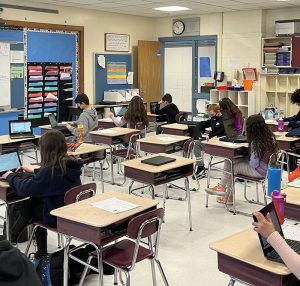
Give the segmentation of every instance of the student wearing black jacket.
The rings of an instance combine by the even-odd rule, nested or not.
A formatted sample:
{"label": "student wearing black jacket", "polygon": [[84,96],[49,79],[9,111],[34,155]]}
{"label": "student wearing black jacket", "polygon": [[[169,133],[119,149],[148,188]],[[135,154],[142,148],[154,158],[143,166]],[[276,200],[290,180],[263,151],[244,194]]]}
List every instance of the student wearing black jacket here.
{"label": "student wearing black jacket", "polygon": [[176,121],[176,115],[179,114],[179,110],[177,106],[173,103],[172,102],[172,96],[168,93],[162,97],[162,99],[156,107],[155,112],[155,114],[162,115],[166,115],[168,124],[177,122]]}
{"label": "student wearing black jacket", "polygon": [[[210,104],[207,109],[210,119],[205,121],[200,122],[199,127],[201,131],[201,132],[205,132],[205,129],[211,127],[211,130],[209,134],[209,138],[216,137],[224,136],[225,135],[225,131],[223,123],[223,118],[218,104]],[[196,159],[196,167],[197,165],[195,172],[196,177],[200,175],[205,169],[203,158],[203,145],[200,140],[195,140],[194,152]],[[195,179],[195,176],[193,176],[193,179]]]}
{"label": "student wearing black jacket", "polygon": [[[65,139],[62,133],[56,130],[51,130],[43,135],[40,139],[39,144],[41,156],[41,166],[24,166],[23,169],[27,172],[34,172],[33,176],[25,176],[21,173],[14,173],[9,171],[3,175],[3,178],[8,180],[10,185],[17,195],[25,197],[29,196],[31,198],[25,201],[21,216],[13,225],[11,231],[11,237],[12,241],[17,241],[17,238],[25,226],[33,220],[42,220],[45,225],[51,227],[56,227],[56,218],[50,214],[51,210],[64,206],[64,195],[70,189],[81,184],[80,178],[81,172],[82,162],[72,159],[67,156],[67,147]],[[47,253],[47,231],[42,228],[37,228],[36,234],[38,254],[42,255]]]}
{"label": "student wearing black jacket", "polygon": [[19,286],[23,285],[38,286],[43,286],[32,263],[24,254],[20,252],[20,250],[12,246],[7,240],[3,240],[3,238],[1,235],[0,242],[0,286]]}
{"label": "student wearing black jacket", "polygon": [[[292,129],[296,128],[300,128],[300,111],[295,115],[290,117],[286,117],[282,119],[286,122],[290,122],[289,123],[288,127],[289,125]],[[299,106],[300,106],[300,89],[297,89],[291,96],[291,103],[295,104]]]}

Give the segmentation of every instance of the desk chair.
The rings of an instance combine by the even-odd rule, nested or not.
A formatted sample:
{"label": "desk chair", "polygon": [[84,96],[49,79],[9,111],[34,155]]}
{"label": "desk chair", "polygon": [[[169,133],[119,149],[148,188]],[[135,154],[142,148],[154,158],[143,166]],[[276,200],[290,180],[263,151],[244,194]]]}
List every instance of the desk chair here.
{"label": "desk chair", "polygon": [[134,129],[137,129],[141,131],[141,138],[143,138],[147,135],[146,134],[147,129],[145,124],[141,122],[139,122],[135,124]]}
{"label": "desk chair", "polygon": [[[94,196],[96,193],[96,184],[94,183],[90,183],[88,184],[82,185],[72,188],[65,193],[64,200],[65,205],[68,205]],[[30,238],[25,251],[25,255],[28,255],[28,252],[30,248],[33,238],[37,228],[40,227],[57,233],[58,235],[58,245],[60,249],[62,245],[62,238],[60,234],[57,229],[58,228],[49,227],[45,226],[42,221],[37,221],[32,223],[35,225],[30,235]]]}
{"label": "desk chair", "polygon": [[[130,272],[134,269],[135,264],[146,259],[149,259],[151,263],[153,285],[157,286],[155,268],[155,261],[163,278],[164,285],[169,285],[161,264],[157,257],[158,252],[161,224],[163,220],[164,212],[162,208],[146,212],[132,219],[129,223],[127,229],[127,238],[124,239],[112,245],[105,247],[102,252],[103,262],[115,268],[115,279],[114,284],[117,285],[117,274],[119,272],[122,285],[130,286]],[[85,277],[89,266],[85,267],[79,286],[82,283]],[[96,256],[96,252],[93,252],[88,259],[88,264],[90,264],[92,258]],[[126,278],[125,284],[122,279],[122,273],[124,273]],[[141,239],[147,239],[147,242],[142,242]],[[153,243],[153,237],[155,238]]]}

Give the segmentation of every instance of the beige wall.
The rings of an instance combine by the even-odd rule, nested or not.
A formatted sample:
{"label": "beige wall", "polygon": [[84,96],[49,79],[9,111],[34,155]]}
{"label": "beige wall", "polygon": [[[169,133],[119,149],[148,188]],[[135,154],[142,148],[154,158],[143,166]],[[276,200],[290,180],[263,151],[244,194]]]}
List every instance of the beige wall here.
{"label": "beige wall", "polygon": [[[154,22],[152,18],[109,13],[93,10],[59,6],[32,4],[30,2],[26,2],[27,6],[41,7],[59,10],[59,15],[51,14],[9,9],[5,8],[2,16],[4,19],[59,24],[66,24],[71,25],[84,26],[84,65],[85,91],[92,99],[94,94],[93,79],[93,52],[104,52],[104,33],[108,32],[130,34],[130,39],[131,51],[133,54],[133,65],[135,73],[135,87],[137,84],[137,48],[138,40],[156,40],[155,29],[152,27]],[[25,5],[23,1],[15,1],[9,0],[9,4]]]}

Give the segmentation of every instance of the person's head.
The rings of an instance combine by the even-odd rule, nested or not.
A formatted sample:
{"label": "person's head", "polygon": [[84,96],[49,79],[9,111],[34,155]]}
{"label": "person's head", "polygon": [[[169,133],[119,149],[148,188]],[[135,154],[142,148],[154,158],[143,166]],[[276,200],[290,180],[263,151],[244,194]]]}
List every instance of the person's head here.
{"label": "person's head", "polygon": [[220,107],[219,105],[214,103],[215,104],[212,104],[208,105],[207,110],[210,117],[219,116],[221,115],[220,111]]}
{"label": "person's head", "polygon": [[172,103],[172,96],[168,93],[167,93],[162,97],[162,101],[168,103]]}
{"label": "person's head", "polygon": [[54,167],[58,164],[61,169],[62,176],[66,171],[66,165],[65,161],[67,154],[67,148],[66,141],[64,135],[59,131],[55,130],[51,130],[46,133],[42,135],[39,141],[39,145],[41,157],[41,167],[51,167],[53,176],[54,172]]}
{"label": "person's head", "polygon": [[240,110],[230,99],[226,97],[226,98],[221,99],[219,102],[220,109],[221,113],[225,111],[226,112],[228,112],[234,115],[235,116],[242,116],[242,112]]}
{"label": "person's head", "polygon": [[140,96],[134,96],[131,100],[128,106],[128,108],[124,116],[124,120],[127,122],[129,122],[133,125],[134,125],[139,122],[141,122],[147,126],[149,125],[149,123],[146,110],[142,99]]}
{"label": "person's head", "polygon": [[89,105],[89,99],[87,95],[83,93],[79,94],[78,94],[75,100],[75,102],[78,108],[83,109],[87,108]]}
{"label": "person's head", "polygon": [[290,99],[292,103],[297,105],[300,106],[300,89],[298,89],[294,91],[291,96],[291,99]]}
{"label": "person's head", "polygon": [[264,156],[265,152],[273,153],[277,152],[277,145],[274,134],[272,132],[261,115],[257,114],[258,115],[252,115],[247,119],[246,124],[246,134],[249,145],[254,151],[258,157],[258,158],[262,160]]}

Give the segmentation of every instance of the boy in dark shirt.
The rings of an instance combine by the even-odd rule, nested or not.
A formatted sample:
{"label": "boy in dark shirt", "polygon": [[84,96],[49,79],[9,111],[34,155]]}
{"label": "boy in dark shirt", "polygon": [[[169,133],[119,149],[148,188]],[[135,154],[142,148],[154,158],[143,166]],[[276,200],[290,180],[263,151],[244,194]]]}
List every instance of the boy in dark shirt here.
{"label": "boy in dark shirt", "polygon": [[[286,117],[282,119],[286,122],[289,122],[289,125],[292,129],[296,128],[300,128],[300,111],[295,115],[290,117]],[[295,104],[299,106],[300,106],[300,89],[297,89],[291,96],[291,103]]]}
{"label": "boy in dark shirt", "polygon": [[162,99],[156,107],[155,112],[155,114],[160,115],[166,115],[168,124],[177,122],[176,121],[176,115],[179,114],[179,110],[177,106],[173,103],[172,102],[172,96],[168,93],[162,97]]}

